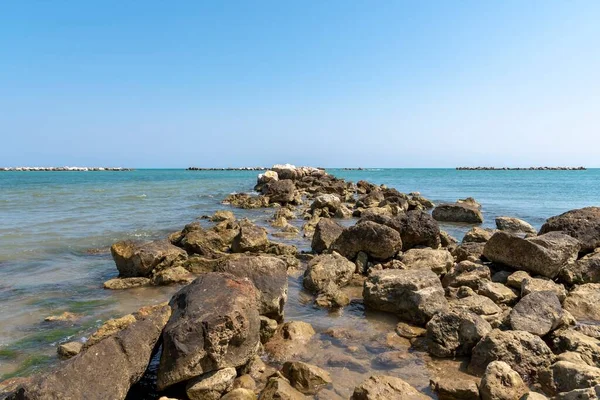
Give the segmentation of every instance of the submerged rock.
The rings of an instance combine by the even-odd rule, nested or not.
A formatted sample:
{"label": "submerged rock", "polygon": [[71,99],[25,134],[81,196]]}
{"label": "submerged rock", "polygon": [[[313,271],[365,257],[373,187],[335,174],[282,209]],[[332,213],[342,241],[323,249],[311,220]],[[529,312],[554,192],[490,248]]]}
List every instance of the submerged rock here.
{"label": "submerged rock", "polygon": [[283,375],[287,378],[293,387],[303,393],[308,394],[314,394],[324,386],[332,382],[330,374],[326,371],[316,366],[298,361],[284,363],[282,371]]}
{"label": "submerged rock", "polygon": [[134,277],[130,278],[117,278],[111,279],[105,282],[104,282],[103,286],[105,289],[118,290],[130,289],[131,288],[147,286],[151,284],[151,279],[143,277]]}
{"label": "submerged rock", "polygon": [[422,394],[406,382],[399,378],[385,375],[373,375],[356,388],[350,400],[388,400],[392,399],[399,400],[410,400],[429,399],[429,397]]}
{"label": "submerged rock", "polygon": [[587,253],[592,252],[595,248],[600,247],[600,207],[586,207],[586,208],[571,210],[560,215],[549,218],[540,230],[540,234],[544,234],[549,232],[558,231],[568,235],[578,240],[581,245],[581,253]]}
{"label": "submerged rock", "polygon": [[300,321],[292,321],[280,325],[274,335],[265,345],[265,350],[275,362],[282,362],[290,359],[305,351],[307,344],[316,333],[310,324]]}
{"label": "submerged rock", "polygon": [[174,295],[169,304],[173,312],[163,332],[163,347],[158,374],[157,387],[162,390],[174,384],[191,379],[206,373],[229,367],[238,367],[245,364],[255,355],[260,339],[260,323],[256,288],[249,280],[222,273],[206,273]]}

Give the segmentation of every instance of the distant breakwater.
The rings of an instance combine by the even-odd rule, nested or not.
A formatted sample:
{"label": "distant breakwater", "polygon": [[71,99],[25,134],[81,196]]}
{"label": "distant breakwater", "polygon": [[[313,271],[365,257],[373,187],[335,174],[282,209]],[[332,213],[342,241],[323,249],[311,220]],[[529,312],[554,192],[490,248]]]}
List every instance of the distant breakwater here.
{"label": "distant breakwater", "polygon": [[456,167],[456,170],[484,170],[482,171],[496,170],[500,171],[515,170],[519,171],[526,170],[531,170],[540,171],[545,170],[578,171],[587,170],[587,168],[581,166],[579,167]]}
{"label": "distant breakwater", "polygon": [[132,171],[132,168],[112,167],[70,167],[67,166],[63,167],[0,167],[0,171],[20,171],[29,172],[48,171],[52,172],[56,171],[65,172],[75,171],[79,172],[96,171]]}
{"label": "distant breakwater", "polygon": [[185,170],[192,171],[263,171],[269,169],[265,167],[240,167],[232,168],[234,167],[224,168],[209,168],[193,167],[189,167]]}

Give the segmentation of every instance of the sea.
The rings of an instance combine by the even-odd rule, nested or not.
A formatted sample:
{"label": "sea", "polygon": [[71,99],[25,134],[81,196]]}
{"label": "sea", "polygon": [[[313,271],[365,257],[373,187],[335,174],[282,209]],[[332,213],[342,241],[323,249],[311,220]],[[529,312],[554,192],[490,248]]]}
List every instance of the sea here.
{"label": "sea", "polygon": [[[126,314],[144,305],[166,301],[179,288],[171,287],[113,291],[102,289],[103,282],[118,275],[108,247],[116,241],[126,239],[150,240],[163,238],[190,222],[228,207],[220,203],[230,193],[252,191],[258,171],[190,171],[179,169],[138,169],[133,171],[53,172],[0,172],[0,380],[39,372],[57,364],[56,347],[60,343],[84,339],[106,319]],[[483,227],[493,227],[496,216],[511,216],[523,219],[538,228],[550,217],[572,209],[600,204],[600,168],[577,171],[459,171],[452,169],[371,169],[359,170],[327,169],[330,174],[353,181],[365,180],[395,188],[402,192],[419,192],[436,203],[451,202],[470,196],[482,204],[484,219]],[[392,331],[396,321],[387,316],[369,312],[358,302],[334,314],[314,307],[308,294],[302,290],[301,276],[290,277],[290,293],[285,312],[287,320],[300,319],[312,323],[318,333],[322,334],[321,354],[333,351],[344,352],[343,346],[326,340],[324,332],[332,326],[352,326],[382,334]],[[403,365],[383,366],[426,392],[432,367],[425,358],[415,356],[414,360]],[[337,377],[338,381],[350,387],[378,368],[372,361],[379,353],[368,346],[362,359],[367,369],[351,370]],[[239,217],[247,217],[266,227],[274,209],[249,210],[231,209]],[[441,224],[442,228],[460,240],[471,225]],[[76,314],[74,320],[49,322],[44,319],[65,312]],[[304,250],[310,250],[310,242],[300,236],[286,240]],[[352,393],[341,387],[335,392],[341,396]],[[327,364],[327,360],[318,358],[315,363]]]}

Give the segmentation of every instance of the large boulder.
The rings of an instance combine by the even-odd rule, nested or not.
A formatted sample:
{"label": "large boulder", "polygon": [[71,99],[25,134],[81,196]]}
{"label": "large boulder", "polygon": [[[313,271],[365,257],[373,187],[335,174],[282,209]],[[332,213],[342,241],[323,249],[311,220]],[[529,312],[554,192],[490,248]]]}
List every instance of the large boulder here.
{"label": "large boulder", "polygon": [[467,203],[454,203],[452,204],[441,204],[435,207],[432,213],[433,218],[438,221],[445,222],[470,223],[477,224],[483,222],[483,216],[479,209]]}
{"label": "large boulder", "polygon": [[262,190],[262,194],[269,198],[269,203],[276,203],[285,204],[293,202],[295,197],[296,188],[292,180],[288,179],[281,179],[283,180],[272,181],[263,186]]}
{"label": "large boulder", "polygon": [[554,231],[560,231],[577,239],[581,244],[581,253],[587,253],[592,252],[595,248],[600,247],[600,207],[586,207],[586,208],[571,210],[560,215],[549,218],[541,228],[539,233],[543,234]]}
{"label": "large boulder", "polygon": [[312,250],[317,253],[321,253],[329,249],[331,246],[344,230],[344,227],[343,227],[332,219],[328,218],[321,218],[316,226],[311,244]]}
{"label": "large boulder", "polygon": [[593,253],[588,254],[576,261],[565,266],[562,270],[559,276],[559,279],[569,285],[592,283],[600,283],[600,249],[596,249]]}
{"label": "large boulder", "polygon": [[335,252],[331,254],[325,254],[314,257],[309,263],[304,275],[304,287],[313,292],[321,292],[325,290],[331,282],[342,288],[349,283],[354,273],[356,266],[346,258]]}
{"label": "large boulder", "polygon": [[388,400],[392,399],[397,400],[424,400],[429,398],[401,379],[396,377],[381,375],[373,375],[365,381],[355,388],[354,392],[350,400]]}
{"label": "large boulder", "polygon": [[552,232],[539,236],[525,239],[510,233],[501,231],[494,234],[486,244],[483,253],[486,258],[494,262],[506,265],[521,270],[551,278],[556,277],[565,265],[576,260],[579,249],[578,241],[569,236],[556,232]]}
{"label": "large boulder", "polygon": [[560,329],[553,332],[550,337],[553,350],[557,353],[574,352],[579,355],[582,361],[588,365],[596,367],[600,367],[600,340],[589,336],[575,329]]}
{"label": "large boulder", "polygon": [[531,293],[538,292],[549,291],[554,293],[558,298],[561,303],[564,301],[567,295],[567,292],[564,285],[556,283],[550,279],[546,278],[537,278],[525,277],[521,282],[521,296],[525,296]]}
{"label": "large boulder", "polygon": [[586,389],[600,384],[600,368],[594,367],[579,363],[575,363],[567,361],[558,361],[549,368],[543,371],[540,376],[540,380],[543,388],[548,392],[553,393],[568,392],[579,389]]}
{"label": "large boulder", "polygon": [[402,249],[405,251],[418,246],[423,246],[437,249],[440,244],[440,230],[437,221],[427,212],[419,210],[412,210],[398,217],[399,225],[399,230],[402,240],[403,245]]}
{"label": "large boulder", "polygon": [[241,278],[247,278],[252,281],[260,293],[260,303],[259,310],[260,314],[279,321],[283,320],[283,311],[288,292],[287,265],[283,260],[275,256],[261,255],[245,255],[243,256],[230,258],[216,267],[215,272],[226,272]]}
{"label": "large boulder", "polygon": [[168,268],[184,261],[187,257],[187,253],[182,249],[173,245],[168,240],[160,240],[142,244],[129,240],[114,243],[111,247],[111,253],[119,272],[120,277],[150,277],[156,271]]}
{"label": "large boulder", "polygon": [[193,379],[187,384],[186,393],[189,400],[219,400],[224,392],[230,389],[237,374],[235,368],[229,367],[216,371],[212,371],[202,375],[200,377]]}
{"label": "large boulder", "polygon": [[463,238],[463,243],[475,242],[476,243],[484,243],[488,241],[495,232],[495,230],[487,228],[482,228],[476,226],[467,232]]}
{"label": "large boulder", "polygon": [[447,274],[445,274],[442,280],[442,285],[445,287],[453,287],[460,288],[458,287],[466,286],[476,290],[485,282],[490,281],[491,275],[489,267],[484,265],[468,261],[461,261],[452,268],[450,270]]}
{"label": "large boulder", "polygon": [[302,321],[291,321],[278,326],[274,334],[264,346],[265,350],[271,359],[276,362],[282,363],[287,360],[297,357],[307,350],[307,346],[316,333],[311,325]]}
{"label": "large boulder", "polygon": [[272,376],[269,380],[264,390],[261,392],[260,397],[261,400],[306,400],[307,398],[300,392],[293,388],[287,380],[281,377],[277,376]]}
{"label": "large boulder", "polygon": [[536,234],[537,232],[534,227],[527,222],[517,218],[504,216],[500,216],[495,219],[496,226],[499,230],[512,232],[515,233]]}
{"label": "large boulder", "polygon": [[509,322],[513,330],[526,331],[538,336],[544,336],[555,329],[560,326],[563,316],[563,311],[559,300],[555,293],[549,291],[533,292],[525,296],[519,301],[511,311],[509,317]]}
{"label": "large boulder", "polygon": [[450,357],[470,355],[472,349],[492,328],[489,323],[479,316],[473,313],[466,311],[446,311],[436,314],[427,324],[427,328],[426,341],[429,353],[438,357]]}
{"label": "large boulder", "polygon": [[581,321],[600,321],[600,284],[596,283],[590,283],[578,286],[572,291],[568,295],[563,304],[565,310],[569,311],[575,318]]}
{"label": "large boulder", "polygon": [[441,249],[422,248],[424,249],[411,249],[402,254],[401,261],[403,262],[407,269],[415,269],[426,268],[431,270],[440,275],[444,274],[454,266],[454,259],[449,251]]}
{"label": "large boulder", "polygon": [[43,374],[31,380],[17,391],[15,399],[30,400],[55,399],[88,399],[92,400],[113,399],[124,399],[132,385],[142,377],[152,357],[153,352],[171,312],[170,308],[166,305],[161,305],[146,308],[135,314],[135,320],[125,328],[107,337],[83,351],[78,355],[60,364],[54,371]]}
{"label": "large boulder", "polygon": [[415,270],[383,270],[373,272],[365,282],[363,292],[364,301],[366,305],[375,309],[395,313],[403,320],[418,325],[422,325],[426,323],[436,314],[447,309],[448,305],[444,292],[438,277],[433,271],[425,269]]}
{"label": "large boulder", "polygon": [[466,242],[468,243],[463,243],[456,247],[452,252],[452,253],[455,258],[456,262],[459,262],[467,260],[472,261],[477,261],[481,259],[483,255],[483,253],[486,243],[480,242]]}
{"label": "large boulder", "polygon": [[331,246],[332,250],[336,251],[348,259],[354,259],[361,250],[366,253],[372,258],[378,260],[386,260],[393,257],[402,247],[402,241],[399,233],[390,227],[369,221],[359,223],[344,230]]}
{"label": "large boulder", "polygon": [[245,223],[240,226],[239,232],[233,240],[231,249],[234,253],[253,252],[265,251],[269,244],[266,232],[263,228],[257,226],[250,223]]}
{"label": "large boulder", "polygon": [[483,374],[490,362],[498,360],[506,362],[510,367],[516,371],[523,377],[534,382],[537,378],[539,371],[549,367],[554,359],[553,353],[540,337],[523,331],[503,331],[495,329],[489,333],[473,348],[469,371],[475,374]]}
{"label": "large boulder", "polygon": [[188,380],[209,372],[230,367],[238,367],[245,364],[255,355],[260,339],[260,325],[258,299],[259,293],[250,280],[223,273],[208,273],[202,275],[193,282],[175,294],[169,304],[173,312],[163,332],[163,350],[160,361],[157,384],[158,388],[162,390],[174,384]]}
{"label": "large boulder", "polygon": [[514,400],[521,399],[522,396],[529,391],[528,387],[523,381],[520,375],[510,367],[510,365],[502,361],[492,361],[487,367],[481,381],[480,388],[480,392],[482,400]]}

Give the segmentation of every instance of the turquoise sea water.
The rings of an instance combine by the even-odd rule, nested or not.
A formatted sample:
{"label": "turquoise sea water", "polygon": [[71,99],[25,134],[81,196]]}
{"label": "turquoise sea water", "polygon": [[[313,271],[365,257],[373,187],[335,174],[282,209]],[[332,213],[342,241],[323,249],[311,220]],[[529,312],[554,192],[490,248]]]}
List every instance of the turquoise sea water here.
{"label": "turquoise sea water", "polygon": [[[258,172],[244,171],[137,170],[128,172],[0,172],[0,377],[26,374],[49,363],[56,362],[55,351],[57,343],[84,336],[104,319],[132,311],[141,305],[166,300],[177,288],[139,289],[121,292],[102,290],[102,282],[118,275],[107,248],[114,242],[126,238],[158,239],[199,217],[224,207],[220,202],[228,193],[252,190]],[[600,170],[574,171],[459,171],[448,169],[382,169],[351,171],[331,169],[334,175],[356,181],[362,179],[396,188],[403,192],[418,191],[435,202],[452,201],[469,196],[475,197],[483,206],[485,226],[494,226],[494,216],[505,215],[519,217],[538,227],[549,217],[574,208],[600,204]],[[265,224],[274,210],[236,210],[236,215],[249,217]],[[74,322],[43,322],[45,316],[59,314],[65,311],[74,312],[81,317]],[[307,317],[314,310],[291,305],[286,315]],[[458,225],[443,225],[444,229],[459,238],[470,228]],[[296,244],[306,249],[308,243],[299,238]]]}

